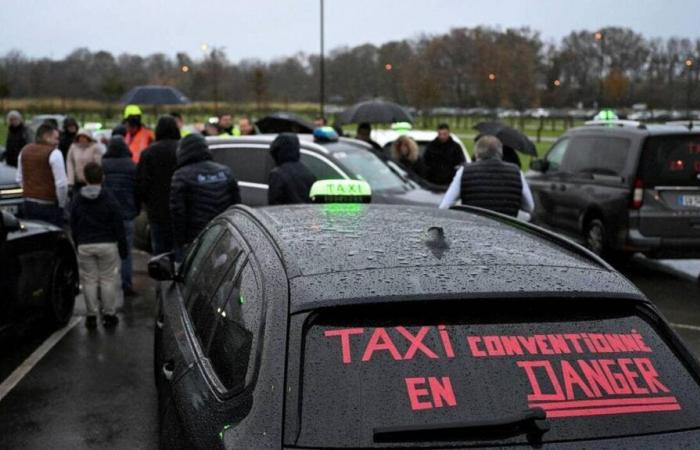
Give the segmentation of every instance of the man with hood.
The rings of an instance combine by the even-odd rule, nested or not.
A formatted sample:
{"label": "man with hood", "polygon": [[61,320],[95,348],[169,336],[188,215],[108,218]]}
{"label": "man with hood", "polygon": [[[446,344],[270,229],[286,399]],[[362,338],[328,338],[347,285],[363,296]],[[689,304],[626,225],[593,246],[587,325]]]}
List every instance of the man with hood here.
{"label": "man with hood", "polygon": [[76,137],[79,130],[79,126],[77,121],[72,117],[66,117],[63,123],[63,129],[60,135],[59,144],[59,148],[65,159],[67,159],[67,155],[70,147],[73,143]]}
{"label": "man with hood", "polygon": [[428,144],[423,156],[424,178],[431,183],[442,186],[446,186],[450,184],[456,172],[458,167],[464,164],[466,160],[462,149],[459,144],[452,139],[448,125],[443,123],[438,126],[438,137]]}
{"label": "man with hood", "polygon": [[270,145],[270,152],[276,166],[270,171],[268,186],[268,205],[276,205],[306,203],[310,203],[309,193],[312,185],[316,181],[315,177],[304,164],[300,162],[300,144],[297,135],[293,133],[280,133]]}
{"label": "man with hood", "polygon": [[228,167],[213,161],[211,153],[203,136],[199,134],[190,134],[180,141],[177,151],[177,168],[172,179],[170,197],[170,209],[176,254],[178,259],[182,258],[186,246],[191,243],[212,219],[232,205],[240,202],[240,195],[237,181]]}
{"label": "man with hood", "polygon": [[142,125],[142,113],[140,108],[136,105],[127,105],[123,114],[125,121],[127,132],[125,138],[127,144],[132,154],[133,162],[138,163],[141,152],[151,144],[154,139],[153,132]]}
{"label": "man with hood", "polygon": [[80,279],[85,299],[87,314],[85,326],[90,329],[95,328],[98,311],[102,313],[102,323],[105,328],[113,328],[119,322],[116,313],[116,301],[120,292],[120,257],[125,258],[127,254],[127,245],[124,227],[118,204],[109,190],[101,188],[105,176],[100,165],[94,162],[89,162],[84,169],[86,185],[81,188],[71,204],[70,224],[73,240],[77,248]]}
{"label": "man with hood", "polygon": [[4,158],[7,164],[16,168],[18,164],[18,157],[23,147],[32,142],[31,132],[28,127],[24,124],[22,116],[18,111],[12,110],[7,115],[8,129],[8,133],[6,141]]}
{"label": "man with hood", "polygon": [[158,121],[155,131],[155,142],[142,152],[137,169],[137,181],[139,196],[145,205],[150,229],[152,252],[156,255],[172,251],[174,247],[173,242],[172,225],[169,205],[171,184],[172,178],[176,168],[176,151],[181,132],[177,123],[177,119],[171,116],[162,116]]}
{"label": "man with hood", "polygon": [[122,136],[117,135],[110,139],[107,150],[102,160],[102,165],[104,173],[104,188],[109,190],[119,204],[119,211],[123,221],[127,243],[127,255],[122,260],[121,266],[122,288],[125,296],[131,297],[136,295],[133,289],[132,278],[132,249],[134,237],[134,220],[139,213],[140,202],[137,197],[136,180],[136,165],[131,158],[131,153]]}

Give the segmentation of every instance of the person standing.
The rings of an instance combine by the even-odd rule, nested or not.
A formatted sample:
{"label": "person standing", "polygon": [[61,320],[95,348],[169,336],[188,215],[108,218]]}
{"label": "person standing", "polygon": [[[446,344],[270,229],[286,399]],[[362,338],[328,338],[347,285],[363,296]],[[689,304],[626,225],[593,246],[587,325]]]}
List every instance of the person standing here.
{"label": "person standing", "polygon": [[255,127],[252,122],[250,118],[244,115],[239,121],[238,129],[241,136],[251,135],[255,135],[256,133]]}
{"label": "person standing", "polygon": [[164,116],[159,119],[155,131],[155,142],[143,151],[137,169],[138,195],[145,205],[150,231],[152,252],[156,255],[169,252],[174,249],[171,217],[169,204],[170,198],[171,181],[176,168],[176,151],[181,132],[174,117]]}
{"label": "person standing", "polygon": [[293,133],[280,133],[270,145],[270,154],[275,162],[275,166],[270,173],[268,185],[268,205],[276,205],[306,203],[310,203],[309,193],[312,185],[316,182],[316,178],[300,160],[300,144],[297,135]]}
{"label": "person standing", "polygon": [[73,240],[77,248],[80,280],[84,294],[87,312],[86,327],[92,329],[96,327],[98,312],[102,314],[102,323],[105,328],[113,328],[119,321],[116,315],[116,302],[120,294],[120,256],[123,260],[127,254],[127,245],[125,231],[118,204],[110,192],[102,187],[104,176],[102,167],[93,161],[84,167],[86,184],[81,188],[75,197],[71,207],[70,222]]}
{"label": "person standing", "polygon": [[214,217],[226,210],[230,206],[240,202],[240,195],[237,181],[228,167],[212,161],[212,156],[204,138],[199,134],[191,134],[180,141],[177,151],[177,167],[172,179],[170,197],[170,210],[172,221],[173,233],[177,259],[181,259],[185,248],[189,245]]}
{"label": "person standing", "polygon": [[123,114],[126,124],[127,131],[125,140],[132,154],[132,158],[135,163],[138,163],[142,151],[150,145],[154,139],[153,133],[142,124],[142,110],[136,105],[127,105]]}
{"label": "person standing", "polygon": [[136,165],[132,160],[130,151],[122,136],[116,136],[111,138],[108,144],[107,151],[102,160],[102,165],[104,173],[104,187],[111,193],[118,203],[125,230],[127,245],[127,252],[126,257],[122,259],[121,268],[122,289],[125,296],[132,297],[136,295],[133,289],[132,276],[132,250],[134,239],[134,220],[139,213],[140,202],[137,196]]}
{"label": "person standing", "polygon": [[77,121],[72,117],[65,117],[63,124],[63,129],[61,133],[60,132],[59,146],[58,146],[65,159],[67,159],[68,152],[76,137],[79,130],[79,126]]}
{"label": "person standing", "polygon": [[27,144],[21,151],[18,158],[16,180],[23,189],[24,202],[23,207],[23,215],[25,219],[42,220],[60,227],[64,226],[63,213],[67,200],[68,186],[63,156],[58,148],[59,134],[58,130],[50,124],[41,124],[37,130],[36,137],[36,143]]}
{"label": "person standing", "polygon": [[390,155],[392,160],[408,173],[410,177],[414,179],[422,177],[423,169],[421,160],[419,156],[419,149],[417,144],[412,138],[407,135],[400,135],[394,142],[391,147]]}
{"label": "person standing", "polygon": [[91,162],[101,163],[102,153],[99,145],[94,140],[90,132],[86,130],[82,129],[77,132],[74,143],[70,146],[66,160],[68,179],[68,183],[72,190],[76,191],[85,185],[84,173],[83,173],[85,165]]}
{"label": "person standing", "polygon": [[18,166],[18,157],[22,149],[28,144],[32,142],[31,133],[28,127],[24,124],[22,116],[18,111],[12,110],[7,114],[8,130],[8,134],[6,139],[4,159],[9,166],[16,167]]}
{"label": "person standing", "polygon": [[234,128],[233,123],[232,116],[229,114],[222,114],[219,118],[217,125],[218,131],[218,136],[239,136],[241,131],[237,128]]}
{"label": "person standing", "polygon": [[370,123],[364,122],[358,125],[356,136],[356,139],[360,140],[369,144],[372,146],[374,152],[377,153],[383,154],[381,146],[375,141],[371,139],[371,133],[372,129]]}
{"label": "person standing", "polygon": [[444,123],[438,126],[438,136],[428,144],[422,159],[424,170],[424,177],[427,181],[436,185],[447,186],[453,178],[458,167],[464,164],[466,160],[462,149],[460,145],[452,139],[448,125]]}
{"label": "person standing", "polygon": [[485,135],[478,140],[475,147],[476,162],[464,166],[458,170],[439,207],[443,209],[449,208],[460,198],[462,205],[469,205],[491,210],[504,214],[517,217],[519,209],[529,213],[534,209],[534,203],[530,189],[520,169],[513,164],[502,161],[503,154],[502,145],[499,139],[493,136]]}

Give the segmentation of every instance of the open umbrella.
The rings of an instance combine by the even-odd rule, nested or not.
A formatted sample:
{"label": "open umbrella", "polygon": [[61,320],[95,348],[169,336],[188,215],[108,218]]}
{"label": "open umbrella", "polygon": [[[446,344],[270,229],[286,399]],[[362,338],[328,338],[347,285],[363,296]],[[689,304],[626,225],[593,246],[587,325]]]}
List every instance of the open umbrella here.
{"label": "open umbrella", "polygon": [[474,128],[479,131],[481,135],[491,135],[496,137],[501,141],[504,146],[509,147],[519,152],[533,156],[537,156],[536,146],[528,137],[518,130],[499,122],[481,122],[474,126]]}
{"label": "open umbrella", "polygon": [[284,132],[305,133],[312,133],[315,126],[296,114],[285,112],[277,112],[260,119],[255,123],[261,133],[280,133]]}
{"label": "open umbrella", "polygon": [[178,90],[170,86],[152,85],[147,85],[143,86],[137,86],[128,91],[120,100],[120,103],[125,104],[150,105],[169,105],[190,103],[190,101],[185,95]]}
{"label": "open umbrella", "polygon": [[406,109],[395,103],[378,99],[374,99],[356,104],[342,112],[338,121],[339,124],[361,123],[365,122],[372,123],[383,123],[406,122],[413,123],[413,118]]}

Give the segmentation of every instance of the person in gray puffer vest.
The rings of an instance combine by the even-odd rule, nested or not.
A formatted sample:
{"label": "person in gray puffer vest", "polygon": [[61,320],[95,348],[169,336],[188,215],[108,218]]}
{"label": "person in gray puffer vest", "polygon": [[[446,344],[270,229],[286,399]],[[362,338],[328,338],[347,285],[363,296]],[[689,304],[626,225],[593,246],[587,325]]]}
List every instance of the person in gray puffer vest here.
{"label": "person in gray puffer vest", "polygon": [[529,214],[534,208],[534,203],[528,184],[519,168],[513,164],[502,161],[503,153],[502,144],[499,139],[493,136],[485,135],[477,141],[475,149],[476,162],[464,166],[457,171],[452,182],[439,207],[445,209],[450,207],[460,198],[462,205],[475,206],[515,217],[521,209]]}
{"label": "person in gray puffer vest", "polygon": [[122,136],[116,135],[109,140],[107,151],[101,161],[104,173],[104,187],[111,192],[120,205],[119,211],[123,220],[127,241],[127,256],[122,261],[121,270],[123,294],[130,297],[135,295],[132,280],[132,250],[134,239],[134,221],[140,211],[140,201],[138,197],[136,178],[136,165],[132,159],[132,154]]}
{"label": "person in gray puffer vest", "polygon": [[172,220],[173,236],[176,249],[176,256],[180,260],[183,251],[188,244],[192,242],[211,220],[232,205],[241,202],[238,184],[229,167],[212,161],[212,155],[203,136],[199,134],[191,134],[180,140],[176,154],[177,168],[172,178],[170,196],[170,211]]}

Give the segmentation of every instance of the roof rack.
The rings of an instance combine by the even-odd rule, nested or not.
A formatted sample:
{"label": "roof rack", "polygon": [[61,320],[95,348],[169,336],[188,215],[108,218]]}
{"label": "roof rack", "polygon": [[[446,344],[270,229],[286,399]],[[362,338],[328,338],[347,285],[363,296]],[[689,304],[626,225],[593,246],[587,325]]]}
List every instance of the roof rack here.
{"label": "roof rack", "polygon": [[640,129],[646,129],[646,125],[643,123],[638,121],[617,119],[611,120],[591,120],[584,123],[585,126],[606,126],[629,127],[634,127]]}

